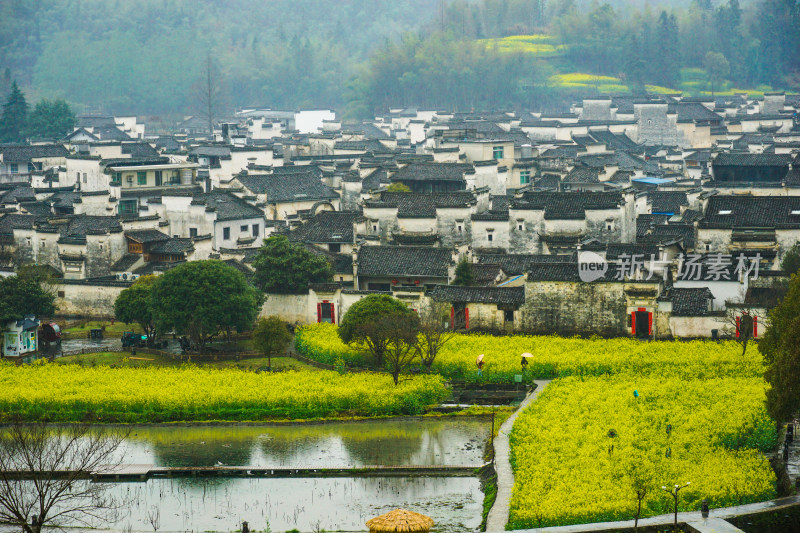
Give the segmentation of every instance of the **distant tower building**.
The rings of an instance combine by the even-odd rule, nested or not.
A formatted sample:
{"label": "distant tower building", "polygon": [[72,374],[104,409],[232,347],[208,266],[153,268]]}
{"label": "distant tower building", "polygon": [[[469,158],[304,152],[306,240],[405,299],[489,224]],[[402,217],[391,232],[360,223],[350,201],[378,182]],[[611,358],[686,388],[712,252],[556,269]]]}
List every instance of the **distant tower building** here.
{"label": "distant tower building", "polygon": [[580,115],[580,120],[609,121],[613,119],[612,112],[612,102],[611,97],[604,97],[584,98],[582,111]]}
{"label": "distant tower building", "polygon": [[669,112],[668,104],[663,100],[649,100],[645,101],[634,102],[634,118],[637,124],[636,142],[649,145],[675,146],[679,144],[679,138],[677,126],[677,112]]}

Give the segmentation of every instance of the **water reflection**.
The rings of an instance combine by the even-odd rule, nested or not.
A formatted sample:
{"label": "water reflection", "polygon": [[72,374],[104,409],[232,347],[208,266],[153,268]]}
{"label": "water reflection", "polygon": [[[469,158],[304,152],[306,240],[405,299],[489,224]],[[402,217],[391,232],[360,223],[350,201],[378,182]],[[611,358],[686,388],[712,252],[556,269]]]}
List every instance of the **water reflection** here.
{"label": "water reflection", "polygon": [[134,502],[109,527],[116,530],[153,531],[150,519],[158,509],[160,531],[231,531],[239,528],[242,520],[248,521],[251,529],[264,530],[268,524],[273,532],[295,529],[307,532],[322,529],[329,531],[365,531],[365,521],[398,507],[409,508],[432,517],[436,523],[435,530],[444,532],[475,531],[479,527],[483,496],[476,478],[415,477],[411,478],[336,478],[230,479],[226,480],[204,479],[160,479],[138,484],[126,483],[110,486],[115,496]]}
{"label": "water reflection", "polygon": [[328,467],[374,465],[466,465],[482,463],[484,446],[490,429],[484,419],[439,419],[395,420],[284,426],[250,426],[236,425],[214,426],[153,426],[135,427],[128,438],[126,463],[151,463],[161,466],[211,466],[219,464],[230,466],[317,466]]}

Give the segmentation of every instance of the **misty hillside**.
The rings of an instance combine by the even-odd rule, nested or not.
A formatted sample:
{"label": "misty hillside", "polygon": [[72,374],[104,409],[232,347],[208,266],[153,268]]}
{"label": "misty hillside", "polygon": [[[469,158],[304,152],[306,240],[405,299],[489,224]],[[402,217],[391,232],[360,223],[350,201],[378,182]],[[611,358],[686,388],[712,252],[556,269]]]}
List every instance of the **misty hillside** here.
{"label": "misty hillside", "polygon": [[681,92],[698,95],[717,91],[791,89],[798,86],[798,4],[792,0],[757,0],[747,3],[700,0],[657,4],[620,0],[609,3],[535,0],[289,0],[136,0],[43,0],[37,3],[18,0],[0,3],[0,85],[16,78],[30,97],[63,97],[80,110],[151,113],[193,113],[193,88],[210,58],[229,107],[255,105],[279,108],[334,107],[352,115],[369,115],[377,106],[416,105],[464,108],[510,106],[540,102],[557,104],[567,92]]}

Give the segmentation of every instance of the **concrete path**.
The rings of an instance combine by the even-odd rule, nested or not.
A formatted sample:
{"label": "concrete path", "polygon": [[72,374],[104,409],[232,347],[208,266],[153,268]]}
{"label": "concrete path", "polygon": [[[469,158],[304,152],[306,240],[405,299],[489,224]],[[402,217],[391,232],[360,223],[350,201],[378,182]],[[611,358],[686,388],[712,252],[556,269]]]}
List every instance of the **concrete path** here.
{"label": "concrete path", "polygon": [[497,492],[495,501],[487,516],[487,522],[486,531],[504,531],[509,518],[511,493],[514,483],[514,475],[510,463],[510,451],[509,436],[517,415],[533,402],[550,382],[550,380],[535,380],[536,389],[523,400],[518,408],[503,424],[500,428],[497,436],[494,440],[494,461],[497,478]]}
{"label": "concrete path", "polygon": [[701,533],[744,533],[743,531],[722,519],[718,518],[709,518],[698,521],[693,521],[687,522],[687,527],[691,530]]}
{"label": "concrete path", "polygon": [[[800,504],[800,496],[796,495],[763,502],[710,510],[710,515],[709,519],[703,519],[699,511],[685,512],[678,512],[678,522],[691,525],[694,530],[706,533],[716,531],[727,533],[736,532],[736,528],[723,520],[738,516],[778,510],[784,507]],[[609,531],[616,531],[634,527],[634,520],[598,523],[517,530],[518,532],[533,533],[579,533]],[[671,525],[674,519],[674,514],[666,514],[638,520],[639,527]],[[490,529],[487,522],[487,532],[499,532],[504,530],[504,524],[494,529]],[[714,525],[728,528],[715,530]]]}

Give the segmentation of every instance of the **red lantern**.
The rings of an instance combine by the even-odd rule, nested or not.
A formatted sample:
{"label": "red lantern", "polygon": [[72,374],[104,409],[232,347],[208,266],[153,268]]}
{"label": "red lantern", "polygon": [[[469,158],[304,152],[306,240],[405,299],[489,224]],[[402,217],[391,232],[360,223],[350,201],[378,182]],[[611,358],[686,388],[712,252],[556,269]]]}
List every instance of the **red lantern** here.
{"label": "red lantern", "polygon": [[420,284],[420,280],[415,280],[414,283],[415,285],[419,285]]}
{"label": "red lantern", "polygon": [[391,281],[392,285],[397,285],[398,281],[397,279],[394,279]]}

